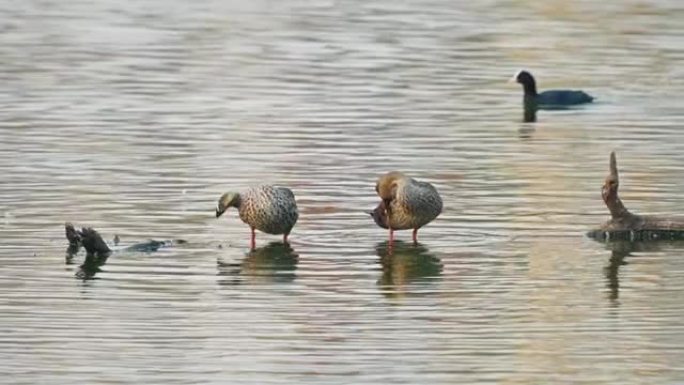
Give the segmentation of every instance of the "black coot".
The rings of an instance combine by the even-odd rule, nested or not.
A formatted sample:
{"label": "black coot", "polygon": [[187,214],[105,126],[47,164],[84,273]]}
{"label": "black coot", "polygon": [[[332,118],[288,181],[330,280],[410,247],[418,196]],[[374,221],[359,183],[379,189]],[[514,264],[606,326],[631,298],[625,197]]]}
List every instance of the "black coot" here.
{"label": "black coot", "polygon": [[594,98],[583,91],[571,90],[551,90],[537,93],[535,78],[527,71],[521,70],[511,79],[523,85],[524,93],[524,101],[526,106],[533,106],[537,108],[549,108],[570,106],[592,102]]}

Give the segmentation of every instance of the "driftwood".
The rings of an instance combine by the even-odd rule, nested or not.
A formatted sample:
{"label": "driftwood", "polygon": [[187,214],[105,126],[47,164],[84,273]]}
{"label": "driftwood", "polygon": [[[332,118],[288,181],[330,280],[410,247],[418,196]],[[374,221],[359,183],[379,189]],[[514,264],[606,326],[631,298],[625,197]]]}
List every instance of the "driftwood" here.
{"label": "driftwood", "polygon": [[[104,257],[109,256],[113,251],[98,232],[92,228],[83,227],[81,230],[77,230],[71,223],[65,223],[65,230],[66,237],[69,242],[69,246],[67,250],[67,254],[75,255],[82,245],[86,250],[87,256]],[[186,240],[178,239],[176,240],[168,240],[164,241],[150,240],[146,242],[138,243],[129,246],[115,249],[117,251],[146,252],[152,252],[157,251],[161,247],[187,243]],[[114,241],[114,245],[119,244],[119,237],[115,236]]]}
{"label": "driftwood", "polygon": [[73,256],[78,253],[81,247],[81,238],[78,232],[71,223],[66,223],[65,226],[66,237],[69,243],[66,252],[68,258]]}
{"label": "driftwood", "polygon": [[86,250],[86,258],[75,275],[84,280],[93,279],[97,273],[101,271],[100,267],[105,264],[112,251],[97,231],[91,228],[83,228],[79,231],[70,223],[65,223],[65,234],[69,244],[66,251],[66,260],[67,264],[71,264],[74,257],[79,251],[82,245]]}
{"label": "driftwood", "polygon": [[83,228],[77,231],[71,223],[65,223],[65,229],[66,237],[69,242],[69,247],[67,250],[68,253],[74,255],[78,252],[81,246],[85,248],[88,256],[107,257],[112,251],[97,231],[92,228]]}
{"label": "driftwood", "polygon": [[[101,271],[100,267],[105,264],[108,258],[114,251],[145,252],[153,252],[164,246],[170,246],[174,244],[183,244],[187,241],[180,239],[176,240],[162,241],[150,240],[146,242],[138,243],[130,246],[117,248],[113,251],[99,233],[92,228],[88,228],[84,227],[78,230],[70,223],[65,223],[65,234],[69,244],[66,253],[66,258],[67,264],[71,264],[74,257],[79,251],[82,246],[86,251],[86,258],[76,274],[76,276],[85,280],[92,279],[97,273]],[[115,246],[119,244],[119,237],[116,235],[113,242]]]}
{"label": "driftwood", "polygon": [[630,212],[624,205],[618,196],[619,180],[615,152],[610,153],[610,172],[605,181],[602,191],[602,197],[612,217],[599,228],[588,232],[587,235],[598,240],[624,240],[637,241],[666,239],[667,240],[677,240],[684,239],[684,218],[675,218],[637,215]]}

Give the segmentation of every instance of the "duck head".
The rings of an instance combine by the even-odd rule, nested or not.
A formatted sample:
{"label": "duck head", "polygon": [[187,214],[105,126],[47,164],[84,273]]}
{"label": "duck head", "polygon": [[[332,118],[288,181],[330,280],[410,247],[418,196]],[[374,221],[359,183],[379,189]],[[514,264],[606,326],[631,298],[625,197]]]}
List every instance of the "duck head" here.
{"label": "duck head", "polygon": [[222,195],[219,199],[216,209],[216,218],[219,218],[228,208],[233,207],[238,208],[240,203],[240,194],[233,192],[227,192]]}
{"label": "duck head", "polygon": [[376,191],[379,196],[382,200],[386,211],[390,209],[390,202],[396,197],[396,193],[398,184],[401,180],[406,178],[406,176],[400,172],[394,171],[388,173],[384,175],[379,178],[376,184]]}

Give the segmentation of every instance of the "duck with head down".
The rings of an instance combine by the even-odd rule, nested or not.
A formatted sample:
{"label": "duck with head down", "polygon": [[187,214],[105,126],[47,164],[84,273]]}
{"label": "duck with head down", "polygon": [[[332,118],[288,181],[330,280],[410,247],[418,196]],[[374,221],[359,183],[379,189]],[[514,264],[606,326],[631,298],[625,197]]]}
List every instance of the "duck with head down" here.
{"label": "duck with head down", "polygon": [[381,176],[376,183],[376,191],[382,200],[371,214],[378,226],[389,229],[389,241],[393,242],[393,230],[413,229],[413,241],[417,243],[417,230],[434,220],[441,213],[443,205],[441,197],[433,185],[426,182],[421,182],[409,177],[402,173],[394,171]]}
{"label": "duck with head down", "polygon": [[255,249],[255,229],[270,234],[283,234],[283,242],[288,243],[288,237],[298,218],[298,211],[294,194],[290,189],[283,187],[276,187],[267,185],[250,188],[244,193],[229,192],[222,195],[219,200],[216,210],[216,218],[220,217],[223,213],[231,207],[237,208],[240,219],[251,228],[251,237],[250,248]]}

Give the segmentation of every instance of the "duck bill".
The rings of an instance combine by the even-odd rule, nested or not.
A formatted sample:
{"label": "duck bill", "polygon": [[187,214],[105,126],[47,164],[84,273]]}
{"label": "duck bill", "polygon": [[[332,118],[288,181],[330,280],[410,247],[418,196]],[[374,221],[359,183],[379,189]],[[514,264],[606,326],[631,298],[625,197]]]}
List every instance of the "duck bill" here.
{"label": "duck bill", "polygon": [[217,208],[216,211],[216,218],[218,218],[227,210],[221,210]]}

